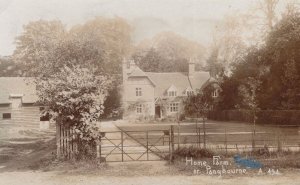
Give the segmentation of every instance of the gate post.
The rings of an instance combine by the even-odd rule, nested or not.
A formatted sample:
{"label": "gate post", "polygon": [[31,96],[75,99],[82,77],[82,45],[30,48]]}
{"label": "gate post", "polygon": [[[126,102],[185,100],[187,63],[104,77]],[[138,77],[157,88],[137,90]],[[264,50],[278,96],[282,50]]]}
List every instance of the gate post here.
{"label": "gate post", "polygon": [[61,154],[61,143],[60,145],[61,141],[61,125],[57,120],[56,125],[56,140],[57,154],[57,158],[60,158]]}
{"label": "gate post", "polygon": [[201,127],[199,127],[197,133],[198,131],[198,147],[201,148]]}
{"label": "gate post", "polygon": [[170,132],[170,158],[169,159],[171,164],[173,162],[173,158],[174,148],[174,127],[175,126],[171,125]]}
{"label": "gate post", "polygon": [[147,148],[147,162],[149,159],[149,143],[148,138],[149,140],[148,135],[148,131],[146,131],[146,138],[147,144],[146,142]]}
{"label": "gate post", "polygon": [[121,129],[121,143],[122,155],[121,153],[122,157],[122,161],[123,163],[124,159],[123,153],[124,155],[123,146],[123,131]]}
{"label": "gate post", "polygon": [[225,135],[225,149],[226,155],[225,153],[226,157],[228,153],[228,148],[227,144],[228,146],[227,141],[227,130],[226,127],[224,131]]}

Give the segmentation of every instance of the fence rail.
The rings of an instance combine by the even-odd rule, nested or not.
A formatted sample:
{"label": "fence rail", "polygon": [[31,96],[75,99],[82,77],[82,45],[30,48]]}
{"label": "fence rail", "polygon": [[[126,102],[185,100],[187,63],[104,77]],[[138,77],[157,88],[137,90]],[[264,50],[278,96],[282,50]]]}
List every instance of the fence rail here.
{"label": "fence rail", "polygon": [[279,150],[287,150],[300,151],[300,127],[296,125],[282,126],[277,125],[271,128],[269,124],[267,128],[260,126],[254,130],[251,126],[233,126],[222,128],[217,128],[221,125],[216,126],[214,125],[208,125],[204,126],[201,124],[197,127],[190,127],[180,126],[179,124],[175,126],[175,145],[178,149],[182,146],[197,146],[205,148],[221,150],[225,151],[226,153],[231,151],[235,152],[246,151],[244,150],[250,151],[258,149]]}
{"label": "fence rail", "polygon": [[171,152],[170,149],[171,142],[170,135],[165,133],[171,132],[167,130],[157,130],[135,131],[125,131],[121,130],[119,131],[113,131],[105,132],[104,136],[101,139],[101,143],[99,147],[99,157],[106,161],[113,162],[136,161],[144,161],[163,160],[167,159]]}
{"label": "fence rail", "polygon": [[[300,127],[295,125],[283,126],[277,125],[273,127],[269,125],[266,127],[260,125],[254,130],[251,125],[243,126],[235,126],[229,125],[220,127],[220,125],[208,124],[206,125],[200,124],[179,125],[172,125],[168,127],[164,126],[159,129],[158,125],[156,129],[150,128],[118,128],[121,130],[104,132],[101,133],[102,137],[100,142],[96,146],[97,157],[106,161],[139,161],[162,160],[171,160],[174,150],[179,148],[192,146],[211,149],[227,153],[232,152],[237,152],[259,150],[278,151],[285,150],[300,151]],[[73,135],[73,131],[66,127],[59,125],[57,127],[57,154],[68,159],[74,158],[77,151],[77,145]]]}

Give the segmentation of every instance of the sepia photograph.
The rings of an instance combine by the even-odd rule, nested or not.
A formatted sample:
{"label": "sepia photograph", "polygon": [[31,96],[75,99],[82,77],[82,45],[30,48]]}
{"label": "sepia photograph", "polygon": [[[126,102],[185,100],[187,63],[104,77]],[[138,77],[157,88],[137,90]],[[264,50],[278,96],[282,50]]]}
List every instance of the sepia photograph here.
{"label": "sepia photograph", "polygon": [[0,185],[230,185],[300,185],[300,0],[0,0]]}

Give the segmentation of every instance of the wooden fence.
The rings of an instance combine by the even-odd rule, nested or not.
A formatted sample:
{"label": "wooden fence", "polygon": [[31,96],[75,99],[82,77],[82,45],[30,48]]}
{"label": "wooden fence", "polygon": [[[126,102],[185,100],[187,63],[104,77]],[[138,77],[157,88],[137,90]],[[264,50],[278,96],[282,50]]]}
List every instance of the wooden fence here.
{"label": "wooden fence", "polygon": [[77,144],[75,140],[74,133],[74,132],[70,127],[59,124],[56,124],[56,137],[57,155],[60,159],[61,158],[71,159],[74,158],[77,151]]}
{"label": "wooden fence", "polygon": [[237,153],[245,151],[278,151],[285,150],[296,151],[300,151],[300,127],[296,125],[283,126],[275,125],[270,125],[264,126],[260,125],[254,130],[252,126],[250,125],[245,126],[245,125],[238,126],[234,125],[229,125],[220,127],[220,125],[208,124],[204,126],[202,123],[197,125],[192,125],[186,126],[176,125],[174,129],[174,144],[176,148],[193,146],[198,147],[204,148],[211,149],[215,151],[221,151],[226,153],[230,152]]}
{"label": "wooden fence", "polygon": [[[95,149],[98,157],[110,157],[114,155],[121,157],[116,161],[122,161],[126,160],[122,156],[129,155],[129,152],[133,152],[134,160],[138,160],[143,159],[138,156],[135,147],[142,151],[141,156],[148,156],[150,153],[155,154],[160,151],[160,146],[172,159],[173,151],[177,148],[193,146],[210,149],[227,153],[231,152],[236,153],[247,151],[259,150],[276,151],[285,150],[300,151],[300,127],[296,125],[283,126],[275,125],[257,125],[254,132],[252,124],[239,125],[230,123],[226,124],[199,124],[173,124],[172,126],[156,125],[155,128],[130,127],[127,129],[119,128],[119,131],[111,132],[103,132],[102,141],[97,144]],[[69,159],[73,159],[78,151],[77,144],[74,135],[74,131],[65,126],[57,125],[57,156]],[[129,161],[133,161],[133,157],[129,156]],[[167,146],[163,143],[167,141]],[[149,158],[144,159],[149,161]]]}

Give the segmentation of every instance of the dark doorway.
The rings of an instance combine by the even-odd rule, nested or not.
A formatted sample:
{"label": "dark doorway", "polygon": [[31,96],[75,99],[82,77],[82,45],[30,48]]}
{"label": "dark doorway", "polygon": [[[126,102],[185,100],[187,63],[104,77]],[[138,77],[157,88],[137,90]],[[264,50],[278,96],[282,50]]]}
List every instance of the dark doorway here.
{"label": "dark doorway", "polygon": [[161,118],[161,106],[155,106],[155,117],[157,118]]}

